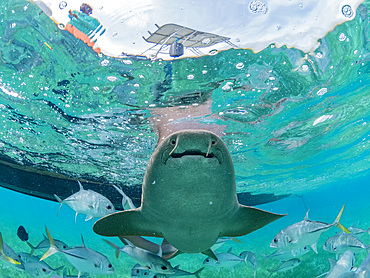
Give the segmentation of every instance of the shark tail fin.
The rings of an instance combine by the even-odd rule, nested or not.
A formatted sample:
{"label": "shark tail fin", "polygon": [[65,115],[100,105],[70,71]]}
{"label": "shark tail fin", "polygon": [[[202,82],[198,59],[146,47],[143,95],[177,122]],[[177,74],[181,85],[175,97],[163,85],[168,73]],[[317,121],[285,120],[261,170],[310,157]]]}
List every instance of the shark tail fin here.
{"label": "shark tail fin", "polygon": [[117,259],[118,259],[120,254],[120,250],[119,246],[118,246],[115,244],[105,239],[103,239],[106,243],[115,249],[115,254]]}
{"label": "shark tail fin", "polygon": [[28,242],[26,242],[31,249],[30,253],[30,257],[32,257],[36,249],[32,244],[27,241]]}
{"label": "shark tail fin", "polygon": [[337,227],[343,231],[349,234],[351,233],[348,229],[341,224],[340,225],[339,221],[343,213],[345,206],[346,205],[343,205],[338,215],[333,224],[333,225]]}
{"label": "shark tail fin", "polygon": [[21,263],[8,256],[4,253],[4,245],[1,232],[0,233],[0,256],[3,260],[15,265],[20,265]]}
{"label": "shark tail fin", "polygon": [[45,252],[45,254],[41,257],[40,261],[41,261],[54,254],[60,251],[56,244],[55,244],[54,240],[51,235],[46,225],[45,227],[46,231],[48,239],[49,239],[50,246],[49,250]]}

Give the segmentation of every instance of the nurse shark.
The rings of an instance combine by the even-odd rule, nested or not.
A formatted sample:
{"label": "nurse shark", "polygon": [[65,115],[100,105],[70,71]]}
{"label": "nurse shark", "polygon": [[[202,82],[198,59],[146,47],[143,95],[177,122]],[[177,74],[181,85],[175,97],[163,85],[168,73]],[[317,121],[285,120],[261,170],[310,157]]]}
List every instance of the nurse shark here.
{"label": "nurse shark", "polygon": [[140,208],[119,212],[103,217],[95,223],[93,229],[95,233],[104,236],[143,236],[162,237],[179,250],[186,253],[196,253],[213,254],[210,249],[219,237],[233,237],[246,235],[284,216],[280,214],[276,214],[252,207],[239,204],[237,198],[234,168],[231,156],[224,142],[214,133],[204,130],[183,130],[171,134],[159,144],[151,157],[146,170],[142,187],[142,199]]}

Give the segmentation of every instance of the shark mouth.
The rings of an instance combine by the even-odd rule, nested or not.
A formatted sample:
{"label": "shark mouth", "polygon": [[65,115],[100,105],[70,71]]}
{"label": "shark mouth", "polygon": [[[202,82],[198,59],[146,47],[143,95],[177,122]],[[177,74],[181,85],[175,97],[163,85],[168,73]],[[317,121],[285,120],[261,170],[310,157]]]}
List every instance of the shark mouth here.
{"label": "shark mouth", "polygon": [[173,152],[170,156],[173,158],[180,158],[184,156],[194,156],[192,155],[202,156],[206,158],[212,158],[216,156],[212,153],[208,153],[202,152],[198,150],[188,150],[181,153],[175,153]]}

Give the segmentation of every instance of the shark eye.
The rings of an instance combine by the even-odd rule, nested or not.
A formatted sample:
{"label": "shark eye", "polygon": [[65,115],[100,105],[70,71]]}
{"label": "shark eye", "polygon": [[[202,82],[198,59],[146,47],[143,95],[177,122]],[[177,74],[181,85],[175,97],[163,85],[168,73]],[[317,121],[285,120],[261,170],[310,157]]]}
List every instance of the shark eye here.
{"label": "shark eye", "polygon": [[44,272],[48,271],[44,268],[42,268],[42,271]]}
{"label": "shark eye", "polygon": [[162,270],[166,270],[169,269],[165,266],[162,266],[161,268]]}
{"label": "shark eye", "polygon": [[111,205],[108,205],[107,208],[108,210],[112,209]]}
{"label": "shark eye", "polygon": [[135,270],[137,271],[135,272],[139,274],[141,272],[139,270]]}

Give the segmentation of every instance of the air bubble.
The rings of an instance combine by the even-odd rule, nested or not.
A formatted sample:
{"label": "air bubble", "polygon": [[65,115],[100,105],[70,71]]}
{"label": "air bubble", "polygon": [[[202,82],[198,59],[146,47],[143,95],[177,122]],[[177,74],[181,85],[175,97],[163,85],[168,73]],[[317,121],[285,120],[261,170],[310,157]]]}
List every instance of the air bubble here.
{"label": "air bubble", "polygon": [[67,7],[67,3],[64,1],[63,1],[59,4],[59,8],[62,10],[66,8]]}
{"label": "air bubble", "polygon": [[323,55],[321,52],[317,52],[315,56],[316,56],[316,58],[320,59],[324,56]]}
{"label": "air bubble", "polygon": [[101,66],[107,66],[109,63],[109,61],[105,59],[105,61],[104,59],[101,63]]}
{"label": "air bubble", "polygon": [[302,65],[302,70],[304,71],[308,71],[308,69],[309,69],[307,65]]}
{"label": "air bubble", "polygon": [[318,96],[321,96],[327,93],[328,91],[328,89],[326,88],[321,88],[317,93]]}
{"label": "air bubble", "polygon": [[244,68],[244,64],[242,63],[238,63],[236,66],[237,69],[241,69]]}
{"label": "air bubble", "polygon": [[194,75],[189,75],[188,74],[187,79],[190,80],[194,79]]}
{"label": "air bubble", "polygon": [[346,40],[347,37],[346,36],[344,33],[341,33],[339,37],[339,41],[343,41]]}
{"label": "air bubble", "polygon": [[123,63],[127,65],[131,65],[132,63],[132,61],[130,60],[122,60],[122,64]]}
{"label": "air bubble", "polygon": [[267,9],[266,4],[265,4],[261,1],[255,0],[250,2],[249,7],[250,11],[254,13],[262,13],[266,14],[267,13]]}
{"label": "air bubble", "polygon": [[353,11],[350,5],[344,5],[342,8],[342,13],[345,17],[349,18],[353,16]]}
{"label": "air bubble", "polygon": [[117,77],[113,76],[108,76],[107,79],[108,81],[113,82],[117,80]]}

